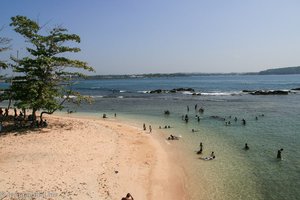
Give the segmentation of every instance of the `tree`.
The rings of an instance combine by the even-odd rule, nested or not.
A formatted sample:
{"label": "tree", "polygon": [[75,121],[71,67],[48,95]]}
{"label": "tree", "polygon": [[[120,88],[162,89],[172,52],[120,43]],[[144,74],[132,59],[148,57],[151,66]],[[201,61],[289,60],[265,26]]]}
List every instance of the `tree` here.
{"label": "tree", "polygon": [[[0,37],[0,53],[5,51],[9,50],[10,47],[9,43],[10,44],[11,39],[4,37]],[[0,59],[0,69],[3,68],[1,69],[6,69],[8,66],[6,62],[5,61],[1,61]],[[0,28],[0,32],[1,32],[3,28]]]}
{"label": "tree", "polygon": [[[1,37],[0,35],[0,53],[1,53],[10,49],[10,42],[12,40],[6,37]],[[0,101],[4,101],[3,100],[8,98],[8,96],[6,90],[6,89],[1,88],[0,91],[1,91],[0,96]],[[0,70],[3,69],[9,68],[8,67],[8,65],[6,61],[2,60],[0,60]],[[3,76],[4,75],[0,74],[0,78],[3,78]],[[4,29],[2,28],[4,27],[0,28],[0,32]]]}
{"label": "tree", "polygon": [[[69,87],[72,83],[72,77],[84,77],[84,74],[76,71],[73,69],[81,70],[94,71],[94,69],[85,62],[64,57],[65,53],[75,53],[80,51],[80,48],[66,46],[65,43],[75,42],[80,44],[80,37],[75,34],[68,34],[67,29],[60,27],[54,27],[44,35],[41,34],[42,28],[38,23],[23,16],[16,16],[11,18],[12,22],[9,26],[12,26],[16,32],[23,36],[30,45],[27,49],[29,56],[19,59],[12,57],[12,59],[16,64],[12,66],[14,71],[18,74],[13,80],[13,83],[11,87],[13,94],[13,99],[16,101],[15,106],[21,108],[32,109],[32,116],[36,116],[36,111],[42,111],[40,115],[41,120],[44,113],[51,114],[57,110],[62,109],[65,101],[71,101],[75,103],[79,103],[83,100],[88,100],[88,98],[80,95],[79,93],[74,91]],[[76,96],[76,98],[72,98],[69,96]]]}

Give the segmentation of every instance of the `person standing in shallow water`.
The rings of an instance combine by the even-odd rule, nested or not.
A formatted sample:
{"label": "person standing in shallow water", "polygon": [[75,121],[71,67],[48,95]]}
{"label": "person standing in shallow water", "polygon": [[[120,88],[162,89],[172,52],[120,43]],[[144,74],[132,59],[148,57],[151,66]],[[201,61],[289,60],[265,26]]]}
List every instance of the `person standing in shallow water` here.
{"label": "person standing in shallow water", "polygon": [[249,147],[247,143],[245,143],[245,147],[244,148],[245,150],[249,150]]}
{"label": "person standing in shallow water", "polygon": [[200,143],[200,150],[196,153],[198,154],[202,154],[203,149],[203,145],[201,141]]}
{"label": "person standing in shallow water", "polygon": [[282,157],[281,158],[281,153],[283,150],[283,149],[282,147],[279,151],[278,149],[277,155],[277,159],[281,159]]}

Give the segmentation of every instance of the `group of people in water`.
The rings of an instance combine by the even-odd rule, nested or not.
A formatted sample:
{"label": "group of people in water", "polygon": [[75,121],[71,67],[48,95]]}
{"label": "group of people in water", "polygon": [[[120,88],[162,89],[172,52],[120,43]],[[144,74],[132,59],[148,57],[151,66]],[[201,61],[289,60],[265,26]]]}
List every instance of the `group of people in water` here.
{"label": "group of people in water", "polygon": [[[147,130],[146,125],[147,124],[143,123],[143,130],[146,131]],[[153,126],[149,125],[149,133],[153,132],[152,131],[152,127]]]}
{"label": "group of people in water", "polygon": [[[277,159],[282,159],[281,154],[281,153],[283,150],[283,148],[282,148],[278,150],[277,153]],[[249,150],[250,149],[247,143],[245,143],[244,150]]]}
{"label": "group of people in water", "polygon": [[[210,155],[211,156],[204,157],[200,157],[200,159],[205,160],[211,160],[215,159],[215,155],[213,151],[212,151]],[[280,159],[281,161],[282,157],[281,154],[283,150],[283,148],[282,148],[278,150],[277,155],[277,159]],[[200,142],[200,148],[198,152],[197,150],[197,154],[202,154],[203,150],[203,144],[204,143]],[[246,150],[246,151],[250,149],[247,142],[246,144],[245,142],[244,150]]]}
{"label": "group of people in water", "polygon": [[[201,157],[199,158],[206,161],[208,160],[212,160],[216,158],[213,150],[210,155],[211,156]],[[198,153],[196,154],[202,154],[203,150],[203,144],[204,143],[200,142],[200,150],[196,152]]]}

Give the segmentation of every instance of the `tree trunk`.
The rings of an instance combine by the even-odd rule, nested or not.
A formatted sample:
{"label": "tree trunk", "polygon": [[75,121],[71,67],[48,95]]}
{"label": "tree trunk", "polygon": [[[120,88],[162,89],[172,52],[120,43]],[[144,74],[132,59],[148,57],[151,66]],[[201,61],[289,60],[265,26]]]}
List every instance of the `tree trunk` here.
{"label": "tree trunk", "polygon": [[36,112],[37,110],[36,109],[32,109],[32,118],[35,122],[36,118]]}
{"label": "tree trunk", "polygon": [[49,115],[53,114],[56,110],[54,110],[50,112],[45,111],[41,112],[40,117],[40,121],[44,120],[43,119],[42,116],[43,118],[43,114],[49,114]]}

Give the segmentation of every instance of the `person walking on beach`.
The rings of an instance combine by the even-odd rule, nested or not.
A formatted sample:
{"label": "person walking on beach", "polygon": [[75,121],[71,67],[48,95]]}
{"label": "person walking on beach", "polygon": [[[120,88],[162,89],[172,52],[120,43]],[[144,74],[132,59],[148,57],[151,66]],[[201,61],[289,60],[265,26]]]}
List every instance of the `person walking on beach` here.
{"label": "person walking on beach", "polygon": [[189,112],[189,106],[187,104],[187,112]]}
{"label": "person walking on beach", "polygon": [[150,124],[149,126],[149,128],[150,134],[152,132],[152,128]]}
{"label": "person walking on beach", "polygon": [[143,127],[144,132],[146,130],[146,126],[144,122]]}

